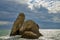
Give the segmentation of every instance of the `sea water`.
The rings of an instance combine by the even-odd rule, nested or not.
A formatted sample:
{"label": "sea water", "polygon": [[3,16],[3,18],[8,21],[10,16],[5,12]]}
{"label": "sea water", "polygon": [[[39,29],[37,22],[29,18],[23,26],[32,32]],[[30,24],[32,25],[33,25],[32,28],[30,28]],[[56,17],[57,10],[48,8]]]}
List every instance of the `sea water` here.
{"label": "sea water", "polygon": [[0,30],[0,40],[60,40],[60,29],[41,29],[39,30],[42,35],[43,33],[43,36],[42,36],[37,39],[29,39],[19,38],[22,36],[18,36],[20,35],[10,37],[9,34],[10,34],[10,30]]}

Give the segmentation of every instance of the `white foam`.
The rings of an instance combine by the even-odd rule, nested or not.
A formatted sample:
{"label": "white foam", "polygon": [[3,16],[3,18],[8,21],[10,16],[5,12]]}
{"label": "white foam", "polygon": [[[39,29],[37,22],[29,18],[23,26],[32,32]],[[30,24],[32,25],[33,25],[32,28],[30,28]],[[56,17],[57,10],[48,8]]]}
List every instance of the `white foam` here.
{"label": "white foam", "polygon": [[[44,36],[40,37],[38,38],[40,39],[34,39],[37,40],[55,40],[55,39],[59,40],[60,38],[60,30],[58,29],[53,29],[55,30],[51,29],[39,29],[40,33]],[[1,36],[0,39],[5,40],[5,39],[8,40],[29,40],[27,39],[19,38],[22,36],[20,35],[10,37],[9,35],[6,36]]]}
{"label": "white foam", "polygon": [[8,36],[1,36],[0,39],[7,39],[11,37]]}

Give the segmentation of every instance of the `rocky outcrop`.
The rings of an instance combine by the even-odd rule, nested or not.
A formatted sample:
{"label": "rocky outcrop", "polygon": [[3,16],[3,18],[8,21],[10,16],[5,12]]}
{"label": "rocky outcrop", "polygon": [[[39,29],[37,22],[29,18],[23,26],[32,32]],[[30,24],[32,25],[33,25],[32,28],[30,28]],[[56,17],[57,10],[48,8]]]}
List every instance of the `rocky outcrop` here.
{"label": "rocky outcrop", "polygon": [[25,17],[24,13],[20,13],[13,25],[13,27],[11,31],[10,36],[20,35],[19,32],[20,27],[22,26],[24,21]]}
{"label": "rocky outcrop", "polygon": [[34,38],[38,38],[43,35],[39,32],[39,28],[38,23],[37,25],[34,21],[30,20],[27,20],[23,25],[20,30],[21,34],[22,34],[22,38],[32,38],[30,37]]}
{"label": "rocky outcrop", "polygon": [[39,25],[37,24],[32,20],[28,20],[24,22],[25,17],[24,13],[20,13],[13,25],[12,32],[11,30],[10,36],[21,35],[22,35],[21,38],[25,38],[32,39],[36,39],[40,37],[40,36],[44,36],[39,32]]}

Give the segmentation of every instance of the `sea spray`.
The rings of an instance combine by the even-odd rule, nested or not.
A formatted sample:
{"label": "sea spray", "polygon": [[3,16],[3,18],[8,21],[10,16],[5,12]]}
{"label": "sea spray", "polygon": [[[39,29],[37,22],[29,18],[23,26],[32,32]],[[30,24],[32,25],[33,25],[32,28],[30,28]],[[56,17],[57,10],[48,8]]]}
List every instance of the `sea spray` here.
{"label": "sea spray", "polygon": [[[38,38],[40,39],[31,39],[19,38],[22,36],[18,35],[16,36],[12,36],[10,37],[9,35],[5,36],[0,36],[0,40],[60,40],[60,29],[40,29],[39,31],[44,35],[41,37]],[[9,30],[9,32],[10,32],[10,31]]]}

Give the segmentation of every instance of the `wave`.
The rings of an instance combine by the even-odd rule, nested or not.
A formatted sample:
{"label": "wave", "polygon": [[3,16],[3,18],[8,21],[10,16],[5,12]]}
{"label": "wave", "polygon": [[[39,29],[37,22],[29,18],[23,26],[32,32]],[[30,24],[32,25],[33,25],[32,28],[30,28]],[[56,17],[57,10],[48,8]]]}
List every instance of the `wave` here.
{"label": "wave", "polygon": [[22,36],[11,36],[13,37],[7,36],[2,36],[1,38],[0,36],[0,40],[48,40],[48,39],[44,37],[40,37],[39,39],[31,39],[19,38]]}

